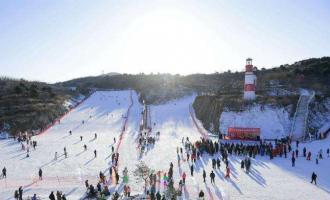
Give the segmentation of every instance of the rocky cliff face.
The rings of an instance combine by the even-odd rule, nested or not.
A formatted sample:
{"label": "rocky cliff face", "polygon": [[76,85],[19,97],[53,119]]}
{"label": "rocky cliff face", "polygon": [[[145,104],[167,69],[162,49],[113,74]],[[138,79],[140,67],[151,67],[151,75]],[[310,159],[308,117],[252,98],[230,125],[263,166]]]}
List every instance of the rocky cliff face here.
{"label": "rocky cliff face", "polygon": [[217,133],[219,132],[219,120],[222,109],[222,104],[217,97],[213,96],[208,96],[204,95],[206,96],[200,96],[196,97],[195,102],[194,100],[193,106],[197,118],[202,121],[204,128],[212,132]]}

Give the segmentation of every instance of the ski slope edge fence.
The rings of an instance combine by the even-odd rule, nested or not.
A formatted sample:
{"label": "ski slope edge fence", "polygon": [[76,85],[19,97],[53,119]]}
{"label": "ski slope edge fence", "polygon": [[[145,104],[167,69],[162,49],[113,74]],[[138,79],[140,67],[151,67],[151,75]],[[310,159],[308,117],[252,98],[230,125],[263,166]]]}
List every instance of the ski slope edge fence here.
{"label": "ski slope edge fence", "polygon": [[48,125],[43,129],[40,130],[40,132],[35,134],[36,136],[40,136],[47,132],[47,131],[57,123],[70,113],[80,105],[83,103],[95,93],[97,91],[94,91],[92,92],[86,96],[79,102],[72,107],[66,112],[61,116],[54,120],[53,123],[52,123]]}
{"label": "ski slope edge fence", "polygon": [[195,117],[194,111],[192,106],[190,103],[189,108],[189,110],[193,123],[198,131],[204,139],[208,139],[208,136],[207,135],[199,125],[198,125],[196,120]]}
{"label": "ski slope edge fence", "polygon": [[[132,95],[132,89],[130,92],[130,104],[127,110],[127,111],[124,122],[122,127],[121,134],[120,134],[118,143],[116,148],[116,152],[117,154],[120,147],[124,134],[126,130],[128,120],[131,108],[133,107],[134,103]],[[117,162],[117,166],[119,165],[118,163],[120,162]]]}

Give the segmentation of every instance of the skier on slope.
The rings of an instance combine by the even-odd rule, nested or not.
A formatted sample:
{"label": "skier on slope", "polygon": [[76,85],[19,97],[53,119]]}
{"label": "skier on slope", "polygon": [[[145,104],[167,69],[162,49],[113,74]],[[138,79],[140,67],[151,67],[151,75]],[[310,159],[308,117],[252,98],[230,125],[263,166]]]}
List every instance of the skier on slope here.
{"label": "skier on slope", "polygon": [[190,166],[191,176],[193,176],[194,169],[193,165]]}
{"label": "skier on slope", "polygon": [[97,133],[94,134],[94,139],[97,139]]}
{"label": "skier on slope", "polygon": [[94,150],[94,155],[95,159],[97,156],[97,152],[98,151]]}
{"label": "skier on slope", "polygon": [[87,190],[88,190],[89,186],[88,180],[85,180],[85,185]]}
{"label": "skier on slope", "polygon": [[87,145],[85,143],[84,146],[83,145],[85,152],[87,149]]}
{"label": "skier on slope", "polygon": [[66,147],[64,147],[64,154],[65,158],[67,158],[67,154]]}
{"label": "skier on slope", "polygon": [[38,172],[39,178],[39,180],[42,180],[42,176],[43,172],[41,168],[40,167]]}
{"label": "skier on slope", "polygon": [[55,152],[54,159],[55,160],[57,160],[57,152]]}
{"label": "skier on slope", "polygon": [[5,167],[2,169],[2,177],[5,178],[6,178],[6,173],[7,171]]}
{"label": "skier on slope", "polygon": [[126,166],[123,171],[123,179],[124,183],[126,183],[127,185],[128,181],[128,170]]}

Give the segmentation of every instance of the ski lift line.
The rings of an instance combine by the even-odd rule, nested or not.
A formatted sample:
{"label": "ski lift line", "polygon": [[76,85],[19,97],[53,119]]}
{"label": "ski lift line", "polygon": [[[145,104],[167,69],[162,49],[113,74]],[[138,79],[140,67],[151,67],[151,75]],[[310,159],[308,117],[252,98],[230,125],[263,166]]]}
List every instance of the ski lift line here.
{"label": "ski lift line", "polygon": [[74,106],[71,108],[65,113],[60,117],[56,119],[53,123],[49,124],[46,128],[34,136],[40,136],[47,132],[47,131],[55,125],[61,120],[65,117],[80,105],[83,103],[92,96],[95,92],[94,90],[92,93],[91,93],[78,103]]}
{"label": "ski lift line", "polygon": [[208,139],[208,137],[206,133],[204,133],[204,132],[199,126],[196,121],[195,116],[193,112],[193,110],[191,104],[189,106],[190,117],[191,116],[193,123],[198,131],[202,136],[204,139]]}
{"label": "ski lift line", "polygon": [[[134,101],[133,103],[132,91],[130,91],[130,104],[127,110],[127,112],[123,125],[119,138],[119,140],[116,148],[116,152],[117,154],[120,147],[124,134],[126,130],[128,120],[131,108],[133,107]],[[118,159],[117,166],[118,166],[119,161]]]}

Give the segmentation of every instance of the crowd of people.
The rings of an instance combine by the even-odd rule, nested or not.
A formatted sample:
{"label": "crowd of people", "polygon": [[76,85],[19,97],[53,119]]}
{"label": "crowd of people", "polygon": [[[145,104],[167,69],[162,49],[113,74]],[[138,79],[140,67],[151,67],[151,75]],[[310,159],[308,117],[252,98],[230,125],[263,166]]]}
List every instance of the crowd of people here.
{"label": "crowd of people", "polygon": [[[240,168],[249,174],[252,164],[251,160],[257,156],[267,156],[271,160],[275,157],[282,157],[286,158],[291,155],[291,166],[295,168],[298,157],[303,157],[308,161],[312,161],[314,156],[315,164],[319,164],[320,160],[330,156],[330,151],[328,147],[325,152],[321,149],[313,156],[312,151],[304,147],[299,153],[299,141],[293,142],[288,138],[284,138],[280,140],[271,141],[260,141],[253,143],[237,143],[216,141],[203,138],[192,143],[187,136],[186,138],[182,138],[182,146],[176,148],[178,165],[179,169],[184,160],[189,166],[190,172],[190,176],[194,177],[194,172],[197,166],[197,161],[206,154],[211,161],[213,168],[209,171],[210,183],[215,185],[216,179],[216,172],[221,170],[221,163],[224,163],[225,169],[225,178],[230,179],[231,170],[228,156],[238,156],[243,157],[240,162]],[[124,185],[122,191],[114,191],[111,195],[109,188],[109,184],[119,184],[118,162],[119,158],[119,153],[114,151],[114,145],[112,145],[111,166],[109,169],[109,178],[107,179],[103,172],[99,172],[99,179],[95,186],[86,180],[85,183],[87,197],[92,198],[105,199],[110,196],[115,200],[119,198],[121,192],[126,197],[131,197],[131,189],[128,183],[128,171],[126,167],[123,171],[122,181]],[[157,183],[164,185],[164,191],[172,188],[176,191],[178,195],[181,195],[185,186],[187,175],[185,171],[181,172],[179,180],[174,180],[173,174],[174,166],[171,161],[168,171],[164,173],[158,171],[150,175],[149,180],[149,186],[146,191],[146,196],[152,200],[161,200],[166,199],[165,192],[161,194],[160,190],[155,188]],[[27,157],[29,157],[29,152],[30,148],[36,149],[37,145],[37,141],[33,141],[31,136],[27,134],[21,134],[13,139],[21,143],[22,150],[27,151]],[[142,151],[150,145],[154,145],[156,140],[160,133],[157,132],[156,137],[152,137],[145,133],[140,133],[139,141],[139,145]],[[66,200],[66,196],[59,191],[55,193],[52,191],[49,196],[49,200]],[[22,186],[15,190],[14,197],[18,200],[22,200],[23,196],[23,188]],[[311,179],[311,183],[317,184],[317,174],[312,171]],[[205,183],[207,180],[207,171],[203,167],[202,178]],[[1,177],[7,178],[7,168],[3,167]],[[39,181],[43,179],[43,172],[41,167],[38,172]],[[63,147],[63,154],[67,159],[68,155],[66,147]],[[203,199],[205,195],[202,189],[199,193],[199,197]],[[58,160],[58,153],[55,151],[54,160]],[[34,194],[31,200],[38,200],[36,194]],[[174,182],[178,182],[178,189],[174,188]],[[94,157],[97,157],[97,151],[94,149]],[[94,139],[97,140],[97,133],[94,133]],[[83,147],[86,152],[87,150],[86,143]],[[80,141],[83,141],[83,137],[80,135]],[[114,144],[116,143],[116,138],[113,138]],[[71,129],[68,134],[72,135]]]}

